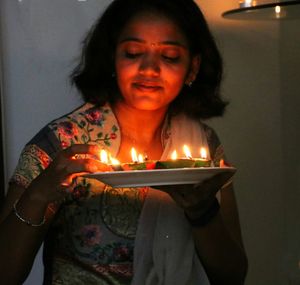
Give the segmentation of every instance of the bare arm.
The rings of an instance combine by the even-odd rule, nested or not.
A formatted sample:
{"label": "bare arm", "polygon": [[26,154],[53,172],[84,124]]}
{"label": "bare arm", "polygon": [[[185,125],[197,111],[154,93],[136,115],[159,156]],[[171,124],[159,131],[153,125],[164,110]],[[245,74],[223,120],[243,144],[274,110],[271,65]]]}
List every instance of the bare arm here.
{"label": "bare arm", "polygon": [[193,234],[197,251],[209,277],[210,281],[212,285],[219,284],[226,284],[239,285],[244,283],[247,271],[247,259],[242,240],[237,208],[232,185],[228,187],[221,190],[221,205],[219,213],[205,226],[201,227],[193,227]]}
{"label": "bare arm", "polygon": [[1,284],[21,284],[27,277],[30,271],[37,252],[43,240],[48,227],[54,215],[49,211],[47,214],[47,219],[45,224],[40,227],[32,227],[27,225],[19,220],[12,211],[13,205],[18,199],[20,199],[17,206],[22,217],[30,217],[31,221],[38,224],[43,218],[47,207],[47,203],[38,200],[33,197],[30,192],[30,189],[26,190],[16,185],[13,185],[9,188],[5,204],[1,214],[0,235],[0,250],[1,254],[0,261],[0,276]]}
{"label": "bare arm", "polygon": [[[1,284],[21,284],[27,277],[31,269],[36,254],[44,238],[48,228],[62,199],[66,195],[66,191],[71,183],[73,177],[83,172],[91,172],[104,170],[105,165],[102,164],[97,160],[89,158],[79,159],[73,159],[74,154],[90,154],[94,155],[99,153],[99,147],[88,145],[74,145],[69,148],[64,150],[59,153],[54,161],[36,178],[31,183],[27,189],[21,187],[13,184],[9,189],[0,219],[0,278]],[[13,206],[16,201],[18,201],[16,205],[17,210],[20,216],[26,220],[30,220],[33,224],[39,224],[46,215],[46,221],[43,226],[33,227],[21,221],[12,210]]]}

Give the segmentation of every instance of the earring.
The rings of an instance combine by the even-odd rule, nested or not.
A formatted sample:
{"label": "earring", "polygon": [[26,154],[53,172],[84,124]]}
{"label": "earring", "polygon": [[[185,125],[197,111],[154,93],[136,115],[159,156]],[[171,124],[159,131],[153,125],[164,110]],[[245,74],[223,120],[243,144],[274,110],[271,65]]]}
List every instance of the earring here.
{"label": "earring", "polygon": [[192,87],[193,83],[193,81],[189,81],[191,82],[187,83],[187,85],[190,89]]}

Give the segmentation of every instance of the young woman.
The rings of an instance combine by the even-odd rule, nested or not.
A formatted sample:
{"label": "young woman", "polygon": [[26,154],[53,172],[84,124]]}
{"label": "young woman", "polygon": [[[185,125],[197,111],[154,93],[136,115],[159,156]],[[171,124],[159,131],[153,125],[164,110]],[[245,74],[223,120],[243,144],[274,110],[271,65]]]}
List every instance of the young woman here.
{"label": "young woman", "polygon": [[0,284],[20,284],[26,279],[40,245],[44,240],[44,284],[237,284],[243,284],[247,269],[247,260],[243,246],[232,182],[228,174],[217,175],[199,184],[115,189],[96,180],[84,178],[81,173],[109,170],[107,166],[95,158],[104,147],[112,156],[123,162],[130,161],[130,150],[132,146],[152,160],[167,159],[173,149],[180,149],[184,143],[188,143],[193,151],[201,145],[206,146],[213,161],[217,164],[224,156],[224,151],[214,131],[200,120],[223,114],[226,104],[220,97],[219,89],[222,73],[222,65],[218,51],[201,12],[196,4],[191,0],[114,0],[92,29],[85,41],[81,61],[72,74],[72,80],[81,92],[86,103],[71,113],[53,121],[40,131],[25,147],[11,181],[2,215],[0,237]]}

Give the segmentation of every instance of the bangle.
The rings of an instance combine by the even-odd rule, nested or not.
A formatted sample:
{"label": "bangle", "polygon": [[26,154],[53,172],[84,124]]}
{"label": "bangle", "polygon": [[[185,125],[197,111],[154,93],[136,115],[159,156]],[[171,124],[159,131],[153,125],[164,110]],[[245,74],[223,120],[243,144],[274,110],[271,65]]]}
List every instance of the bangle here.
{"label": "bangle", "polygon": [[45,216],[43,218],[41,222],[37,224],[33,223],[29,220],[24,219],[19,213],[17,210],[16,206],[19,200],[16,200],[13,206],[13,211],[16,217],[21,221],[29,226],[34,227],[39,227],[45,224],[46,219]]}
{"label": "bangle", "polygon": [[194,219],[189,217],[185,211],[185,215],[187,219],[192,227],[202,227],[208,224],[216,215],[219,212],[220,206],[218,201],[217,198],[214,198],[214,201],[210,207],[199,217]]}

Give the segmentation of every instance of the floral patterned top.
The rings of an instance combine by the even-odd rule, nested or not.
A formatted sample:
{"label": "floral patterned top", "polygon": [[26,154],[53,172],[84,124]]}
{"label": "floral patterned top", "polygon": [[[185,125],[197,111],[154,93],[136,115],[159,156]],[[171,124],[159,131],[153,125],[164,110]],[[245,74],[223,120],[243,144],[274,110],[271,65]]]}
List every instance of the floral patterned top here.
{"label": "floral patterned top", "polygon": [[[103,285],[114,284],[130,284],[133,276],[133,260],[134,240],[141,210],[149,187],[135,188],[120,188],[114,189],[96,180],[79,177],[76,181],[72,193],[56,215],[55,219],[49,230],[45,240],[44,251],[44,261],[45,265],[44,284],[99,284]],[[26,188],[51,162],[59,151],[73,144],[97,144],[108,150],[116,158],[120,145],[120,130],[116,119],[109,104],[101,107],[86,103],[71,113],[53,121],[41,130],[25,147],[22,152],[16,169],[10,183],[15,183]],[[215,161],[219,161],[223,154],[223,149],[213,130],[204,124],[211,155]],[[167,123],[162,138],[166,141],[169,137],[169,129]]]}

